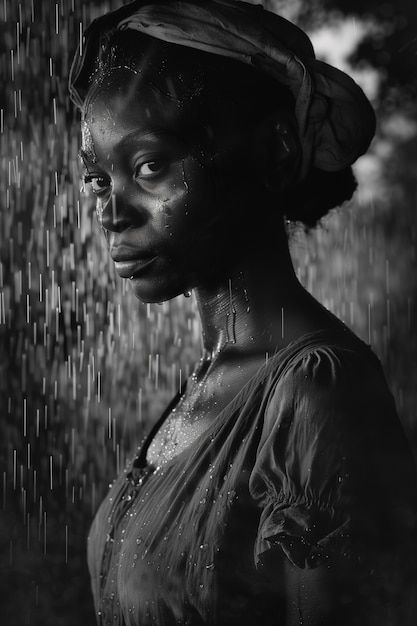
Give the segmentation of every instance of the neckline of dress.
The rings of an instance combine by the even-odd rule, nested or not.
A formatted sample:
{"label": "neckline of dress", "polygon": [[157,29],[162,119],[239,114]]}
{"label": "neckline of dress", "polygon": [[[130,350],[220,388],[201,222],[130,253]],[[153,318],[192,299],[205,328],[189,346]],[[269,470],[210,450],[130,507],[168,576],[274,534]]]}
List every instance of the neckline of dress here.
{"label": "neckline of dress", "polygon": [[[305,333],[282,348],[278,350],[261,365],[259,369],[242,387],[230,401],[212,420],[209,426],[188,446],[169,460],[159,466],[165,469],[191,449],[203,436],[207,436],[214,426],[225,413],[235,411],[246,399],[252,389],[268,376],[269,370],[275,367],[277,361],[285,359],[287,353],[297,354],[299,344],[304,344],[300,353],[303,353],[316,345],[318,341],[328,340],[348,336],[365,345],[347,326],[340,329],[321,329]],[[146,455],[155,436],[179,401],[185,391],[187,380],[168,405],[154,425],[145,439],[133,463],[134,467],[146,468],[157,467],[147,462]]]}

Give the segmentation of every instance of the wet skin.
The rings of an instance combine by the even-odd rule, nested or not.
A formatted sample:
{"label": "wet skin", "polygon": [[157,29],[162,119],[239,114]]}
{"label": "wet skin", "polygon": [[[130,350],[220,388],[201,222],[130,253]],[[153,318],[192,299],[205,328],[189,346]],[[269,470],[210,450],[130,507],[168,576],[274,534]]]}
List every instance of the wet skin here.
{"label": "wet skin", "polygon": [[[210,120],[200,119],[195,110],[148,84],[133,70],[111,70],[87,101],[82,129],[83,142],[81,154],[84,162],[86,179],[97,196],[97,213],[118,272],[130,282],[136,296],[144,302],[161,302],[194,288],[202,324],[204,353],[187,388],[187,413],[196,422],[202,420],[207,423],[257,371],[265,358],[307,332],[340,324],[302,288],[295,276],[279,211],[279,195],[267,182],[277,177],[281,161],[288,167],[288,160],[295,159],[297,146],[289,135],[291,127],[282,111],[274,120],[257,120],[243,128],[225,108]],[[285,187],[285,180],[279,180],[279,188]]]}
{"label": "wet skin", "polygon": [[[204,124],[187,126],[189,111],[148,85],[136,85],[137,75],[128,70],[112,72],[99,91],[88,103],[83,130],[83,160],[86,167],[86,178],[96,194],[101,225],[106,232],[111,256],[117,260],[124,245],[136,250],[131,256],[155,260],[135,274],[131,282],[136,296],[145,302],[162,302],[201,284],[216,282],[220,274],[230,270],[254,226],[252,222],[259,219],[254,210],[253,200],[258,193],[259,183],[250,145],[250,132],[218,124],[218,128]],[[120,84],[133,84],[121,97],[117,90]],[[126,279],[131,275],[125,268],[116,267]]]}
{"label": "wet skin", "polygon": [[[164,301],[192,288],[196,297],[202,324],[204,354],[190,381],[183,401],[186,408],[178,450],[202,433],[211,420],[258,370],[266,357],[306,333],[320,329],[340,328],[342,324],[307,293],[295,277],[282,224],[279,218],[279,193],[273,189],[285,187],[285,180],[280,180],[277,188],[268,184],[277,173],[277,162],[295,159],[296,141],[291,142],[291,125],[286,124],[286,119],[260,120],[249,129],[234,126],[230,114],[197,126],[187,109],[139,81],[133,71],[125,70],[111,73],[87,104],[83,129],[83,155],[87,179],[97,196],[100,221],[113,258],[118,259],[123,246],[130,246],[134,257],[144,256],[150,263],[138,268],[130,282],[136,296],[147,303]],[[284,577],[289,610],[285,626],[297,626],[302,608],[306,626],[325,626],[336,623],[350,626],[354,621],[345,605],[339,606],[340,589],[357,605],[355,591],[345,582],[357,580],[357,575],[343,563],[303,572],[283,559]],[[149,450],[149,461],[157,463],[167,434],[162,427]],[[119,271],[125,274],[125,266],[121,265]],[[120,94],[122,83],[126,90]]]}

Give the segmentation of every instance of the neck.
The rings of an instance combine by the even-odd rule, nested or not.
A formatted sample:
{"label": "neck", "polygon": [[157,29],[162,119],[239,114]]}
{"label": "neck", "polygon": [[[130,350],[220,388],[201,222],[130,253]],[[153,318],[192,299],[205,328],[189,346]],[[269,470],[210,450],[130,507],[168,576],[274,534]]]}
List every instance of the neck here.
{"label": "neck", "polygon": [[202,324],[203,344],[206,358],[212,358],[226,346],[234,349],[262,352],[279,349],[295,338],[297,331],[297,319],[302,308],[302,302],[309,297],[295,276],[287,244],[275,241],[274,245],[266,245],[250,257],[236,264],[233,269],[212,281],[210,285],[200,285],[194,289]]}

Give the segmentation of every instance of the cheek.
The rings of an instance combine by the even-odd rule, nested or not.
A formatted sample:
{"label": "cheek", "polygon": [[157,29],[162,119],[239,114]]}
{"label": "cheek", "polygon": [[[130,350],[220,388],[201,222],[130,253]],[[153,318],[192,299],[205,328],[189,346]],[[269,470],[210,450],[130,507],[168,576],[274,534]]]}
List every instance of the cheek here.
{"label": "cheek", "polygon": [[179,201],[167,203],[165,211],[168,218],[169,229],[167,229],[171,240],[173,255],[175,249],[180,257],[197,271],[207,271],[207,257],[212,264],[215,255],[224,256],[224,252],[230,245],[230,237],[234,227],[230,218],[229,203],[219,184],[217,173],[212,166],[190,157],[184,161],[184,183],[188,192]]}
{"label": "cheek", "polygon": [[187,201],[189,191],[189,187],[186,178],[184,161],[180,161],[175,168],[175,173],[168,180],[161,183],[158,187],[158,194],[162,199],[162,205],[169,216],[174,214],[176,206]]}
{"label": "cheek", "polygon": [[200,221],[220,211],[220,207],[224,204],[224,196],[221,183],[220,174],[213,160],[203,161],[194,157],[190,157],[184,161],[184,170],[183,168],[184,182],[188,191],[188,201],[190,205],[190,216],[196,218]]}
{"label": "cheek", "polygon": [[188,210],[188,204],[189,188],[184,175],[184,166],[181,162],[176,169],[175,175],[171,176],[169,180],[164,181],[158,186],[156,195],[151,192],[150,196],[154,195],[158,198],[153,210],[156,222],[161,224],[167,230],[169,235],[172,235],[172,231],[175,230],[175,225]]}

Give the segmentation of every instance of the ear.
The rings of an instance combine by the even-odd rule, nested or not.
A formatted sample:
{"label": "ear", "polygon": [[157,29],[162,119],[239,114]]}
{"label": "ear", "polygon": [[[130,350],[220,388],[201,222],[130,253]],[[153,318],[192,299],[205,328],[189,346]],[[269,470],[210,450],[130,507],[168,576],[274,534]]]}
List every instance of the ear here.
{"label": "ear", "polygon": [[260,156],[264,182],[268,190],[274,193],[281,193],[287,190],[298,182],[299,165],[301,160],[301,147],[297,130],[297,124],[293,115],[289,112],[280,110],[271,114],[259,122],[256,137],[258,152]]}

